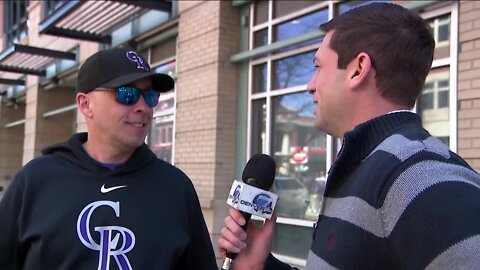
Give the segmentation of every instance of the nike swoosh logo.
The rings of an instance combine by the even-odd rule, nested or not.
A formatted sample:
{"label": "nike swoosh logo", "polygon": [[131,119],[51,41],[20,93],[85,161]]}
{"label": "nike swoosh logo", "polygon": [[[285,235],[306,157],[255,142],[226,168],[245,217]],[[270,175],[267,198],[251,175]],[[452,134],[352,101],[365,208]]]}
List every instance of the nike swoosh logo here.
{"label": "nike swoosh logo", "polygon": [[127,187],[126,185],[119,186],[115,186],[107,188],[106,189],[105,184],[103,184],[100,190],[103,193],[107,193],[114,190],[122,188]]}

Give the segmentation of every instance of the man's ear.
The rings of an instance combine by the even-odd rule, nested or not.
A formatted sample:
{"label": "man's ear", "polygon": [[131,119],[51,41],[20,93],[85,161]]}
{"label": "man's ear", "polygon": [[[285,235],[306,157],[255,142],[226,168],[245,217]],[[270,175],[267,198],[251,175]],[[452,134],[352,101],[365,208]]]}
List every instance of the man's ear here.
{"label": "man's ear", "polygon": [[79,93],[78,92],[76,97],[77,105],[81,113],[87,118],[91,118],[93,115],[91,111],[90,104],[91,106],[89,96],[85,93],[80,93],[82,92]]}
{"label": "man's ear", "polygon": [[356,57],[356,58],[351,61],[347,67],[348,71],[349,81],[350,88],[354,89],[369,81],[371,79],[370,77],[374,71],[372,66],[372,62],[370,56],[364,52],[360,52]]}

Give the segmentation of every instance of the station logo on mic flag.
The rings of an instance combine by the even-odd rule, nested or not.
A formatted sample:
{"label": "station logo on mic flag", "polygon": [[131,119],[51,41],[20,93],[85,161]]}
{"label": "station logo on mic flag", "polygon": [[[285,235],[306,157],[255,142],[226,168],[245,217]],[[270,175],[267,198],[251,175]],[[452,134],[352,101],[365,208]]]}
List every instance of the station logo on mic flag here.
{"label": "station logo on mic flag", "polygon": [[256,216],[265,218],[270,219],[278,199],[278,195],[246,184],[235,179],[233,184],[228,197],[227,202],[229,205],[239,210]]}

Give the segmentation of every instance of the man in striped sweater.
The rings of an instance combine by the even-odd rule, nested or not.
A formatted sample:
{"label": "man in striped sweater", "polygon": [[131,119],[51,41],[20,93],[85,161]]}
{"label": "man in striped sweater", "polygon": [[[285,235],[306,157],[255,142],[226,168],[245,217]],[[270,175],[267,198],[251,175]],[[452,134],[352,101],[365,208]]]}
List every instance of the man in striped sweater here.
{"label": "man in striped sweater", "polygon": [[[328,175],[322,210],[319,216],[307,262],[308,269],[480,269],[480,175],[443,143],[428,133],[422,126],[420,117],[410,111],[414,106],[431,66],[435,45],[427,23],[415,13],[394,4],[374,3],[351,10],[320,26],[326,35],[314,58],[316,70],[307,87],[317,105],[315,124],[317,128],[343,140],[343,145]],[[230,250],[239,254],[232,264],[235,270],[274,269],[292,269],[273,257],[269,252],[274,231],[275,220],[267,220],[262,229],[250,224],[246,234],[240,227],[245,222],[237,210],[231,209],[219,240],[220,251]]]}

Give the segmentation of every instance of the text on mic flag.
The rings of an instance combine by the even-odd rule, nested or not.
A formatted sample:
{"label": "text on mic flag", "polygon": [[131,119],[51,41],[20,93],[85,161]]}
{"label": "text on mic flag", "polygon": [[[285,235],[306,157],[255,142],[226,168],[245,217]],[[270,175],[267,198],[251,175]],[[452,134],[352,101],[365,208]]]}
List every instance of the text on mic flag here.
{"label": "text on mic flag", "polygon": [[256,216],[265,218],[270,219],[278,199],[278,195],[247,184],[238,180],[234,180],[233,184],[230,191],[227,201],[229,205],[236,209]]}

